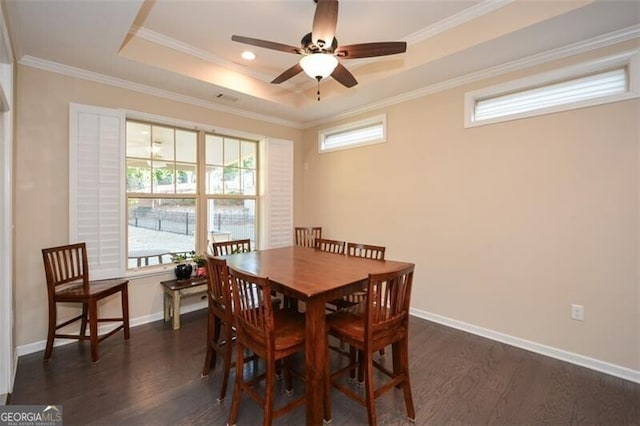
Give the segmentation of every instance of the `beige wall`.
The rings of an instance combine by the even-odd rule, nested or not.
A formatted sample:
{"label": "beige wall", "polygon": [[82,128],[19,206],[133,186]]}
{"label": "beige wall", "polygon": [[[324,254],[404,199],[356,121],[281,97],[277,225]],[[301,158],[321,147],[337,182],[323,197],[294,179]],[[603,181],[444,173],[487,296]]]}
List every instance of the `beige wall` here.
{"label": "beige wall", "polygon": [[[465,92],[499,80],[493,80],[455,89],[396,105],[370,115],[386,112],[388,123],[388,143],[323,154],[317,154],[317,129],[306,129],[304,155],[304,223],[322,226],[326,237],[388,246],[388,258],[416,262],[416,272],[412,303],[415,309],[640,371],[640,328],[638,268],[639,205],[638,158],[640,107],[638,99],[469,129],[463,128],[463,101]],[[571,303],[585,306],[585,322],[570,320]]]}
{"label": "beige wall", "polygon": [[[16,344],[20,346],[42,341],[46,336],[46,296],[40,249],[67,240],[68,102],[124,108],[299,141],[304,137],[304,146],[295,145],[295,222],[300,225],[323,225],[327,237],[387,245],[389,258],[414,261],[417,265],[413,308],[640,371],[640,293],[638,289],[639,189],[638,181],[640,101],[629,101],[470,129],[463,129],[463,92],[483,86],[481,82],[387,108],[388,144],[317,155],[317,129],[299,131],[21,66],[17,72],[16,181]],[[170,274],[131,281],[131,314],[134,319],[161,311],[161,294],[157,282]],[[585,322],[569,320],[570,303],[585,305]]]}
{"label": "beige wall", "polygon": [[[47,315],[46,289],[40,248],[66,243],[68,239],[68,130],[70,102],[113,108],[122,108],[273,137],[292,140],[299,144],[302,134],[300,130],[253,120],[109,86],[22,66],[17,69],[17,112],[15,159],[15,255],[16,343],[18,347],[43,341],[46,337]],[[171,278],[172,272],[163,275],[132,280],[129,286],[131,319],[144,317],[162,311],[162,296],[158,281]],[[117,311],[118,298],[110,301],[104,312]],[[76,312],[73,308],[62,309],[61,315],[66,316]],[[294,148],[297,164],[301,163],[301,150]]]}

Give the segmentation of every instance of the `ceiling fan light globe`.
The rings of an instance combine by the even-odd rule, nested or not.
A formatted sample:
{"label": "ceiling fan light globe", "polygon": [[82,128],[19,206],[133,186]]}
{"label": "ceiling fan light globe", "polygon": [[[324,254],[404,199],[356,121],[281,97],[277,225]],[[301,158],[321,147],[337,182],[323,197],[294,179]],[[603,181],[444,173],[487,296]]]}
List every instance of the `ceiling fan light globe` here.
{"label": "ceiling fan light globe", "polygon": [[323,53],[313,53],[302,57],[299,63],[306,74],[312,78],[316,79],[320,78],[321,79],[328,77],[334,70],[338,64],[338,61],[336,57],[332,55]]}

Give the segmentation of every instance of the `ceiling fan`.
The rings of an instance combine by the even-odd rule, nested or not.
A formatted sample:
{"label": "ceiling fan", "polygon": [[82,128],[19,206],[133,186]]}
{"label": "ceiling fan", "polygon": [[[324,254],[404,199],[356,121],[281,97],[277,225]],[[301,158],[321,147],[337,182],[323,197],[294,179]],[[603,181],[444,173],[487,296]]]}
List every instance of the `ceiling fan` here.
{"label": "ceiling fan", "polygon": [[305,35],[301,41],[301,47],[297,47],[269,41],[236,35],[232,35],[232,40],[238,42],[264,48],[302,55],[300,61],[276,77],[271,83],[276,84],[282,83],[303,71],[319,82],[324,78],[330,76],[343,85],[349,88],[356,85],[357,81],[350,71],[341,64],[338,59],[350,59],[374,57],[402,53],[406,52],[406,42],[379,42],[345,45],[340,45],[335,37],[338,13],[338,0],[313,0],[317,3],[312,26],[312,32]]}

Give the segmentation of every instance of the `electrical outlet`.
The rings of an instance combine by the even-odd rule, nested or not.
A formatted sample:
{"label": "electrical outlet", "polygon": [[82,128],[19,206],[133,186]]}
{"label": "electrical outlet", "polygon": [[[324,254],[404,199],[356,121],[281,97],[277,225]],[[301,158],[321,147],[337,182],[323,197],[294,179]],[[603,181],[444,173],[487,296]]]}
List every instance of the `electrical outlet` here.
{"label": "electrical outlet", "polygon": [[584,321],[584,306],[582,305],[572,304],[571,307],[571,319],[580,321]]}

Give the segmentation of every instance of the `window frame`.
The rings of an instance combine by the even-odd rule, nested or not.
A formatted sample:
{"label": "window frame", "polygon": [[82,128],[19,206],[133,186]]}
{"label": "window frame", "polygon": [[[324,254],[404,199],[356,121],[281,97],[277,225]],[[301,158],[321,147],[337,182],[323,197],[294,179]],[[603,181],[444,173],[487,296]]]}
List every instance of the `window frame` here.
{"label": "window frame", "polygon": [[[500,84],[487,87],[465,93],[464,104],[464,127],[469,128],[542,115],[636,98],[640,96],[640,49],[635,49],[617,54],[538,74]],[[511,114],[480,120],[475,120],[475,112],[478,102],[507,95],[552,85],[623,68],[626,70],[627,90],[623,93],[541,108],[529,111]]]}
{"label": "window frame", "polygon": [[[209,218],[208,206],[210,201],[223,200],[253,200],[255,204],[254,240],[251,245],[254,249],[260,246],[260,197],[260,171],[261,167],[260,148],[260,140],[250,138],[241,136],[225,134],[209,131],[202,131],[202,172],[199,176],[198,180],[202,186],[198,186],[198,193],[204,194],[203,199],[202,208],[205,219]],[[236,139],[240,141],[240,151],[242,142],[248,142],[255,143],[255,151],[256,161],[254,170],[256,182],[256,190],[253,195],[239,194],[229,194],[224,191],[220,193],[207,192],[206,187],[206,179],[207,167],[211,165],[206,161],[206,137],[207,135],[224,138]],[[208,223],[203,223],[204,234],[207,240],[204,251],[209,253],[209,247],[208,238],[211,231],[208,227]],[[251,168],[239,167],[239,170],[247,170]],[[225,158],[223,152],[223,163]]]}
{"label": "window frame", "polygon": [[[373,116],[341,125],[318,130],[318,152],[323,153],[356,148],[364,146],[379,144],[387,142],[387,123],[386,114],[381,114]],[[334,135],[342,134],[363,129],[371,128],[380,125],[382,126],[382,136],[378,138],[359,141],[338,146],[326,147],[327,139]]]}
{"label": "window frame", "polygon": [[[196,221],[194,238],[195,242],[194,250],[198,253],[209,253],[208,205],[210,200],[228,200],[249,199],[255,201],[255,228],[254,235],[256,248],[260,241],[259,216],[260,208],[259,189],[260,183],[257,177],[260,173],[259,149],[260,141],[257,137],[250,137],[246,134],[241,135],[225,134],[217,132],[213,129],[195,125],[190,126],[184,122],[176,123],[165,119],[141,118],[135,115],[125,114],[124,127],[130,122],[140,123],[151,126],[169,127],[175,130],[189,131],[196,133],[196,188],[194,193],[159,193],[153,192],[153,184],[151,193],[141,192],[127,192],[125,183],[124,193],[125,203],[124,211],[126,234],[124,245],[124,251],[127,256],[125,267],[127,274],[146,272],[152,272],[158,269],[167,270],[169,263],[135,266],[129,266],[128,255],[129,251],[128,218],[129,199],[176,199],[195,200],[195,209]],[[256,161],[255,167],[256,175],[256,191],[255,195],[229,194],[219,194],[207,193],[206,188],[206,135],[212,135],[217,137],[238,139],[240,141],[255,143]],[[126,165],[125,165],[123,178],[126,184]],[[125,147],[124,160],[125,164],[128,158]],[[126,134],[123,142],[126,148],[127,143]],[[172,162],[179,164],[176,158]]]}
{"label": "window frame", "polygon": [[[137,269],[127,269],[126,234],[126,192],[125,177],[126,141],[125,128],[127,119],[204,131],[257,141],[258,145],[258,181],[256,237],[258,249],[286,246],[293,244],[293,216],[294,140],[278,139],[250,132],[167,117],[154,114],[120,108],[107,108],[69,102],[69,190],[68,217],[69,241],[87,241],[82,231],[82,220],[88,215],[98,219],[98,225],[91,228],[100,234],[105,226],[113,231],[115,222],[118,228],[116,238],[96,238],[92,246],[87,245],[89,252],[92,276],[97,279],[123,275],[132,279],[164,275],[172,271],[174,265],[168,263]],[[81,141],[88,142],[83,146],[95,156],[95,165],[88,169],[98,172],[106,165],[113,180],[100,182],[100,189],[115,193],[117,208],[103,208],[97,216],[93,210],[82,207],[77,201],[93,194],[97,185],[92,185],[88,194],[85,186],[78,186],[81,161],[77,161],[78,146]],[[116,126],[81,125],[86,116],[95,116],[98,122],[103,119]],[[105,253],[117,257],[117,264],[103,263],[100,257]],[[102,147],[109,153],[117,154],[115,158],[98,154]],[[103,147],[103,139],[114,143],[107,147]],[[206,240],[206,233],[199,230],[197,235]],[[93,197],[95,201],[101,197]]]}

